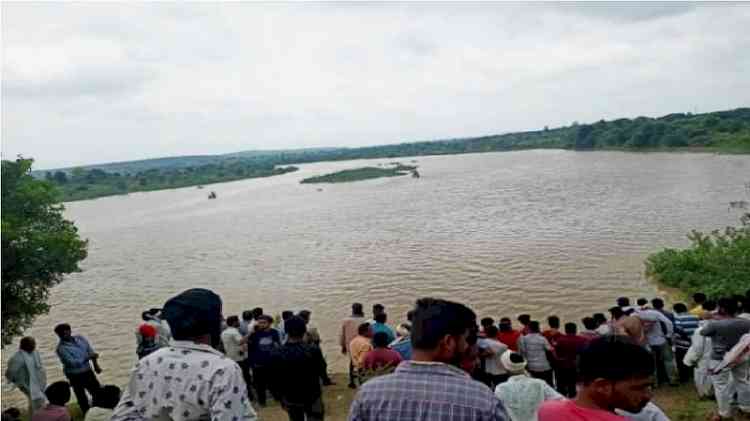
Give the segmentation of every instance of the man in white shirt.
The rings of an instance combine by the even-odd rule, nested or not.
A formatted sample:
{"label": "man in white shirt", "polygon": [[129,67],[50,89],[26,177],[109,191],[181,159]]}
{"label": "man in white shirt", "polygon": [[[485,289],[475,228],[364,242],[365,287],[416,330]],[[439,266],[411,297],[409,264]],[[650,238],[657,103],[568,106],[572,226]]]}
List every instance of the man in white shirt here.
{"label": "man in white shirt", "polygon": [[168,347],[162,348],[140,360],[135,366],[128,386],[110,421],[139,421],[163,419],[174,421],[192,421],[208,419],[215,421],[255,421],[257,417],[247,396],[241,392],[247,389],[240,367],[232,360],[225,357],[214,348],[220,341],[222,315],[222,303],[219,296],[206,289],[190,289],[164,303],[163,315],[172,329],[173,339]]}
{"label": "man in white shirt", "polygon": [[487,377],[487,382],[489,387],[494,390],[497,385],[503,383],[508,379],[509,375],[507,371],[503,366],[501,357],[509,349],[507,345],[497,340],[498,329],[495,325],[486,326],[484,332],[487,337],[478,339],[478,346],[480,350],[480,354],[484,359],[484,366]]}
{"label": "man in white shirt", "polygon": [[505,352],[501,358],[504,367],[509,373],[511,377],[504,383],[497,386],[495,390],[495,395],[504,405],[512,421],[537,421],[539,407],[545,400],[561,400],[565,398],[543,380],[530,377],[525,369],[527,363],[520,353],[511,352]]}
{"label": "man in white shirt", "polygon": [[224,349],[225,355],[237,363],[242,370],[244,380],[247,386],[247,395],[249,399],[253,400],[252,387],[252,377],[250,373],[250,367],[247,358],[247,336],[243,336],[239,329],[240,323],[238,316],[229,316],[226,320],[227,328],[221,333],[221,339]]}
{"label": "man in white shirt", "polygon": [[657,384],[664,384],[668,383],[673,384],[677,384],[677,372],[673,354],[669,340],[673,335],[673,323],[663,314],[657,310],[649,309],[636,311],[635,316],[641,320],[648,344],[654,356],[656,363]]}
{"label": "man in white shirt", "polygon": [[36,344],[33,337],[25,337],[20,340],[19,349],[8,361],[5,375],[9,382],[15,385],[27,398],[29,402],[28,412],[29,418],[37,410],[42,408],[46,402],[44,391],[46,387],[46,373],[38,352],[36,350]]}

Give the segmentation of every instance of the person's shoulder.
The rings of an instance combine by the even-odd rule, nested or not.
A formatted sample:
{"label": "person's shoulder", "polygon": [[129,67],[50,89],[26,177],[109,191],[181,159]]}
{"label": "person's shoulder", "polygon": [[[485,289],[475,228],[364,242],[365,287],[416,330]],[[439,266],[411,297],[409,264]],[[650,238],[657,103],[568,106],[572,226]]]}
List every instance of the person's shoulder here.
{"label": "person's shoulder", "polygon": [[[567,409],[571,405],[571,401],[567,400],[546,400],[539,406],[539,411],[540,420],[543,415],[552,416],[559,415],[557,411],[563,411]],[[546,418],[549,419],[555,419],[553,418]]]}

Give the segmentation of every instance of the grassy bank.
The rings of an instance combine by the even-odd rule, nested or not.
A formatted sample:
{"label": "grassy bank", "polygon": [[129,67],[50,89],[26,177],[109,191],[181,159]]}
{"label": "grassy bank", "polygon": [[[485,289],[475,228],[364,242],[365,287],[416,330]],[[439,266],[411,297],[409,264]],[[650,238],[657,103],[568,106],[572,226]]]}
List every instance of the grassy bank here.
{"label": "grassy bank", "polygon": [[[700,421],[707,420],[715,409],[715,402],[707,400],[699,400],[691,383],[678,387],[665,387],[655,390],[653,401],[670,417],[671,421]],[[325,405],[327,420],[335,421],[346,420],[351,403],[355,397],[356,391],[347,387],[348,380],[347,375],[338,373],[331,376],[336,385],[323,388],[323,398]],[[261,421],[287,421],[288,417],[278,403],[269,398],[269,406],[258,411]],[[73,421],[84,421],[80,409],[76,403],[71,403],[69,407]],[[739,417],[735,420],[750,420],[750,418]],[[28,417],[22,416],[23,421],[28,421]]]}
{"label": "grassy bank", "polygon": [[408,175],[410,171],[416,170],[417,166],[410,166],[398,164],[392,167],[383,168],[375,167],[366,167],[344,170],[324,175],[307,178],[300,181],[302,184],[325,183],[335,183],[352,182],[379,178],[388,177],[392,177]]}

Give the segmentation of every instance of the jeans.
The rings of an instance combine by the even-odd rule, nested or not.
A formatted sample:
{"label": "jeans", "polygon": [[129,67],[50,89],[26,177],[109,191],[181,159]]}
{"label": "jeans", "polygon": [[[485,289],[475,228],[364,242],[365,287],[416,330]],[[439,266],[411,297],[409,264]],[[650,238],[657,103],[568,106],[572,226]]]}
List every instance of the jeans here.
{"label": "jeans", "polygon": [[680,383],[686,383],[690,381],[693,376],[693,368],[685,365],[683,361],[687,353],[687,349],[683,348],[675,347],[675,359],[679,376]]}
{"label": "jeans", "polygon": [[272,371],[268,367],[264,366],[258,366],[253,368],[253,375],[254,385],[256,390],[257,396],[257,401],[260,406],[265,406],[267,401],[266,396],[266,392],[269,387],[269,381],[273,375]]}
{"label": "jeans", "polygon": [[652,355],[653,355],[656,369],[656,375],[657,385],[664,384],[668,384],[672,382],[672,378],[674,375],[674,358],[671,347],[667,342],[662,345],[651,345]]}
{"label": "jeans", "polygon": [[576,387],[577,377],[576,368],[557,368],[556,373],[557,389],[559,393],[568,398],[574,398],[576,395]]}
{"label": "jeans", "polygon": [[[737,399],[740,409],[746,412],[750,412],[750,362],[746,362],[731,369],[726,369],[711,376],[714,387],[718,408],[719,415],[723,417],[730,417],[732,410],[732,400],[735,393],[737,393]],[[712,361],[712,366],[716,366],[720,361]]]}
{"label": "jeans", "polygon": [[324,421],[324,405],[321,397],[318,397],[315,401],[309,404],[301,404],[284,402],[284,406],[287,412],[290,421]]}
{"label": "jeans", "polygon": [[84,415],[90,407],[89,400],[86,392],[87,390],[92,397],[100,390],[101,386],[95,374],[91,369],[82,373],[72,374],[66,375],[70,383],[80,407]]}
{"label": "jeans", "polygon": [[528,371],[531,376],[532,377],[544,380],[549,386],[554,388],[553,375],[553,370],[549,370],[540,372],[528,370]]}
{"label": "jeans", "polygon": [[250,369],[250,364],[248,360],[243,360],[238,363],[242,371],[244,381],[245,381],[247,389],[247,396],[249,400],[254,401],[254,395],[252,391],[253,383],[253,378],[250,372],[251,368]]}

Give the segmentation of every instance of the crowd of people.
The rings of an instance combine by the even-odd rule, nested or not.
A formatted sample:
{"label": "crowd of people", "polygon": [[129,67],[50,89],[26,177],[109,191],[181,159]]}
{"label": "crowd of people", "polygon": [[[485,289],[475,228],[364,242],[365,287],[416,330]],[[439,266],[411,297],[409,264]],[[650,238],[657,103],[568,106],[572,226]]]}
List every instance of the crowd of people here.
{"label": "crowd of people", "polygon": [[[698,397],[717,400],[715,420],[730,419],[734,412],[750,413],[750,291],[744,296],[725,297],[714,301],[695,293],[692,308],[678,302],[668,312],[662,299],[638,299],[634,305],[624,296],[606,314],[596,313],[577,322],[562,323],[558,316],[548,316],[544,326],[526,313],[517,317],[517,329],[510,317],[480,318],[464,304],[432,298],[419,299],[396,328],[389,326],[385,305],[375,304],[368,319],[360,302],[351,305],[351,314],[342,321],[338,341],[349,362],[349,388],[359,389],[350,408],[350,421],[405,420],[669,420],[651,400],[652,388],[694,382]],[[258,419],[254,408],[267,405],[267,394],[280,403],[291,420],[322,420],[325,415],[322,388],[331,384],[318,330],[311,323],[311,311],[283,311],[277,322],[260,307],[223,318],[221,298],[210,290],[190,289],[168,300],[161,309],[146,310],[136,331],[136,363],[124,393],[114,385],[101,386],[96,375],[101,372],[98,355],[85,337],[73,334],[70,326],[62,323],[55,328],[59,341],[56,351],[67,380],[46,385],[46,376],[33,337],[22,338],[18,352],[9,360],[6,377],[28,397],[31,421],[70,421],[66,407],[72,388],[87,421],[196,420],[241,421]]]}

